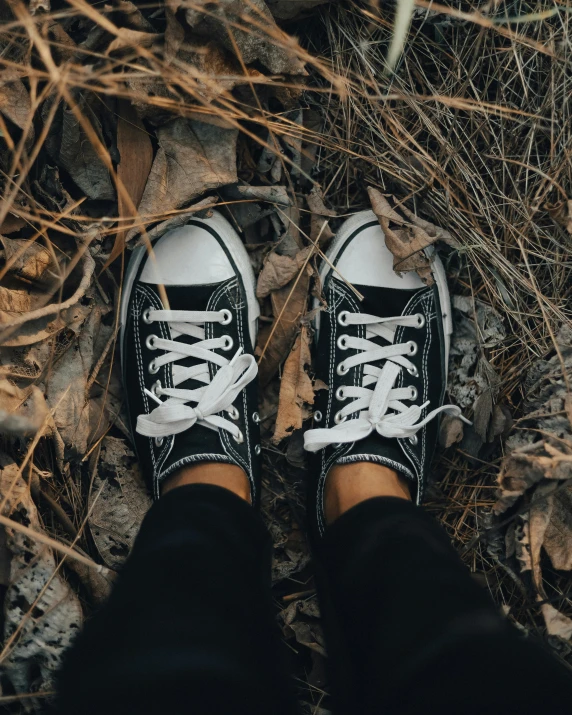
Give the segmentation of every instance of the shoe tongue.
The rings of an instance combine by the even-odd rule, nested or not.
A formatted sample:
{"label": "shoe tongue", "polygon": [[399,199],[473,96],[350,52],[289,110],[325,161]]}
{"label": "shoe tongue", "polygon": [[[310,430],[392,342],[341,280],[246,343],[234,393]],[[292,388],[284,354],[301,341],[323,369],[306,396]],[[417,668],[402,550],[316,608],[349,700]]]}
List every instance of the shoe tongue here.
{"label": "shoe tongue", "polygon": [[[220,284],[211,284],[213,285],[195,286],[190,287],[184,286],[166,287],[167,295],[171,310],[179,310],[206,311],[208,306],[209,301],[214,291]],[[191,378],[177,385],[177,389],[196,389],[204,386],[204,383]],[[193,357],[183,357],[176,361],[176,366],[187,367],[191,367],[203,362],[203,361]],[[196,338],[182,334],[178,336],[174,341],[189,344],[193,344],[198,342]]]}
{"label": "shoe tongue", "polygon": [[[195,424],[193,428],[177,435],[174,441],[173,447],[164,466],[165,471],[172,465],[188,461],[188,454],[194,455],[195,459],[201,455],[214,455],[221,452],[221,447],[218,432],[201,425]],[[167,295],[171,310],[204,311],[208,309],[209,300],[220,283],[202,286],[166,286]],[[203,382],[190,378],[177,385],[177,389],[195,389],[206,386]],[[190,367],[205,361],[192,357],[181,357],[175,364],[182,367]],[[179,335],[174,341],[183,343],[192,344],[197,342],[196,338],[185,335]]]}
{"label": "shoe tongue", "polygon": [[360,309],[362,313],[366,313],[381,317],[396,317],[402,315],[407,304],[418,289],[410,289],[412,290],[355,285],[354,287],[365,297],[360,304]]}

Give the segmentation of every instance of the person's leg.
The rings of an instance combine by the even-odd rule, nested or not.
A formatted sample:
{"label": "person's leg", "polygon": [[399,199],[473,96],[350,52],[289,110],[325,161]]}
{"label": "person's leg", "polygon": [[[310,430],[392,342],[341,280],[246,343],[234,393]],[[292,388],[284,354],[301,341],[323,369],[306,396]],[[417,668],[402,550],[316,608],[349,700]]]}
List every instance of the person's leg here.
{"label": "person's leg", "polygon": [[325,490],[325,516],[329,523],[321,540],[316,544],[321,602],[333,673],[332,681],[340,713],[372,712],[403,713],[499,713],[572,712],[572,676],[565,667],[539,645],[525,640],[499,613],[486,592],[476,584],[450,544],[444,531],[422,510],[401,494],[408,484],[394,472],[374,464],[357,464],[333,468]]}
{"label": "person's leg", "polygon": [[112,715],[122,713],[168,713],[174,715],[210,713],[287,714],[293,713],[292,696],[284,668],[284,655],[273,613],[270,591],[271,542],[258,514],[250,507],[246,478],[225,465],[204,465],[181,472],[164,485],[163,495],[147,515],[126,566],[107,605],[89,621],[68,656],[60,679],[61,715]]}
{"label": "person's leg", "polygon": [[[427,514],[408,500],[420,503],[439,430],[438,417],[444,411],[464,419],[458,406],[444,404],[453,323],[444,267],[432,248],[398,264],[395,274],[393,257],[385,236],[374,213],[366,211],[351,217],[340,228],[319,271],[325,299],[314,323],[317,342],[316,377],[329,387],[315,396],[314,428],[305,433],[305,448],[314,454],[308,516],[318,562],[326,639],[335,669],[332,682],[339,695],[338,708],[347,715],[358,713],[529,713],[552,707],[552,712],[571,712],[572,679],[562,667],[537,647],[518,638],[470,576],[444,534]],[[411,267],[422,266],[423,281]]]}
{"label": "person's leg", "polygon": [[130,558],[108,605],[88,623],[68,657],[61,679],[61,702],[65,715],[111,715],[129,713],[203,714],[210,713],[286,714],[292,711],[292,702],[280,664],[280,639],[273,619],[270,589],[271,543],[255,509],[259,503],[261,465],[255,351],[258,309],[250,260],[239,236],[222,216],[214,211],[209,219],[192,218],[187,225],[168,232],[154,243],[152,259],[141,245],[133,250],[126,273],[121,300],[121,362],[129,422],[142,473],[154,497],[159,499],[145,519]]}

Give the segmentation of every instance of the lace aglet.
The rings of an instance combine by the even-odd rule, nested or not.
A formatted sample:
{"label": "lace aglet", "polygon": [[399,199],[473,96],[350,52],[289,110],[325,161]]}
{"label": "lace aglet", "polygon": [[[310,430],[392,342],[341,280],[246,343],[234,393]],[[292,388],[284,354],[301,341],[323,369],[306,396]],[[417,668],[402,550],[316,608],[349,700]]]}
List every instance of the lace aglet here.
{"label": "lace aglet", "polygon": [[144,388],[144,393],[158,404],[161,405],[164,403],[155,394],[146,388]]}

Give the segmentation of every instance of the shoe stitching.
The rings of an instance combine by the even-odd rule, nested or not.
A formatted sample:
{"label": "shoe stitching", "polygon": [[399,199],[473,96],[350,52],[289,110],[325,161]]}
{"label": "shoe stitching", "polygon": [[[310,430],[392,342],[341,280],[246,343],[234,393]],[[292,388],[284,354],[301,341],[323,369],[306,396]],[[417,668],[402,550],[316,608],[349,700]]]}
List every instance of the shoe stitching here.
{"label": "shoe stitching", "polygon": [[[239,281],[236,278],[228,284],[221,285],[213,294],[209,300],[207,305],[207,309],[215,309],[223,294],[227,294],[230,304],[233,305],[228,290]],[[248,466],[241,456],[234,449],[231,444],[227,434],[219,432],[219,438],[224,450],[228,454],[230,452],[233,456],[235,461],[248,470]],[[211,373],[211,379],[217,371],[216,366],[209,363],[209,370]],[[212,337],[213,331],[213,327],[210,323],[207,324],[208,336]],[[245,424],[247,417],[245,413]],[[242,338],[239,330],[239,337]],[[248,429],[248,425],[246,425],[245,429]]]}
{"label": "shoe stitching", "polygon": [[[417,500],[419,503],[423,489],[423,463],[417,456],[405,439],[398,439],[399,444],[406,457],[408,457],[412,462],[417,474],[418,491]],[[427,310],[424,304],[428,299],[432,299],[433,295],[431,289],[426,289],[412,297],[402,313],[404,315],[411,315],[418,305],[422,305],[425,309],[423,314],[426,316]],[[423,379],[424,393],[424,397],[426,394],[426,387],[428,383],[427,376],[427,365],[424,357],[422,364],[424,380]],[[396,333],[395,342],[398,343],[401,339],[405,328],[400,325]],[[425,434],[426,427],[422,427],[422,440]],[[401,387],[403,383],[403,372],[399,383]],[[430,326],[427,324],[427,334],[429,335]],[[425,355],[426,343],[423,350]]]}

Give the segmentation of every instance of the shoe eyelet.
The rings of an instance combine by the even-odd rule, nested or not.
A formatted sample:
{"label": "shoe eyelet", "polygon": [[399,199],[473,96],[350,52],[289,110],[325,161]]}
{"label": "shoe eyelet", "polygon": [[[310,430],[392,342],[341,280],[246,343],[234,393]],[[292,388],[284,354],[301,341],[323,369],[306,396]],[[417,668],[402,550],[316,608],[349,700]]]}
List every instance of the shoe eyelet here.
{"label": "shoe eyelet", "polygon": [[347,340],[349,336],[345,335],[340,335],[337,341],[337,347],[341,350],[346,350],[348,349]]}
{"label": "shoe eyelet", "polygon": [[423,328],[426,324],[426,320],[424,315],[421,313],[417,313],[416,316],[418,322],[416,327],[419,329]]}
{"label": "shoe eyelet", "polygon": [[231,350],[234,344],[233,338],[229,336],[225,336],[224,335],[225,343],[221,349],[225,351],[227,351]]}
{"label": "shoe eyelet", "polygon": [[259,423],[262,421],[258,412],[254,412],[252,415],[252,421],[255,423]]}
{"label": "shoe eyelet", "polygon": [[232,314],[230,310],[226,309],[222,309],[220,312],[225,316],[223,320],[222,320],[220,324],[223,325],[227,325],[231,323],[232,321]]}
{"label": "shoe eyelet", "polygon": [[256,455],[260,455],[261,453],[261,446],[262,445],[258,444],[254,446],[254,451]]}
{"label": "shoe eyelet", "polygon": [[346,319],[348,314],[349,314],[349,311],[345,310],[339,313],[337,319],[339,324],[343,326],[347,326],[347,324],[348,324]]}
{"label": "shoe eyelet", "polygon": [[315,422],[321,422],[323,417],[322,412],[318,410],[314,412],[313,418]]}
{"label": "shoe eyelet", "polygon": [[157,380],[151,387],[151,392],[157,397],[159,397],[158,391],[162,389],[162,385],[160,380]]}
{"label": "shoe eyelet", "polygon": [[151,324],[153,321],[150,317],[151,307],[148,307],[148,308],[144,310],[142,314],[142,318],[143,322],[147,324]]}
{"label": "shoe eyelet", "polygon": [[416,446],[418,443],[418,439],[417,435],[412,435],[408,438],[410,443],[414,446]]}
{"label": "shoe eyelet", "polygon": [[416,342],[409,340],[407,344],[409,348],[409,350],[408,355],[413,356],[417,354],[418,350],[418,346]]}
{"label": "shoe eyelet", "polygon": [[159,447],[163,444],[164,440],[164,438],[162,437],[155,437],[154,440],[156,446]]}
{"label": "shoe eyelet", "polygon": [[347,416],[346,415],[342,415],[340,411],[335,414],[334,420],[335,424],[339,424],[346,421],[347,420]]}
{"label": "shoe eyelet", "polygon": [[151,374],[155,374],[159,371],[160,367],[161,366],[157,366],[156,361],[152,360],[149,364],[148,368],[148,372]]}
{"label": "shoe eyelet", "polygon": [[345,366],[344,362],[340,362],[337,366],[336,371],[337,374],[341,376],[345,375],[349,372],[349,368]]}
{"label": "shoe eyelet", "polygon": [[238,444],[242,444],[244,441],[244,437],[243,433],[239,430],[238,434],[233,436],[234,441]]}
{"label": "shoe eyelet", "polygon": [[159,337],[151,333],[151,335],[147,336],[145,343],[147,349],[152,350],[156,350],[157,348],[155,345],[155,340]]}
{"label": "shoe eyelet", "polygon": [[335,396],[338,401],[345,401],[347,398],[344,393],[344,388],[345,387],[341,386],[336,390]]}
{"label": "shoe eyelet", "polygon": [[408,373],[414,377],[418,377],[420,375],[416,366],[412,366],[411,368],[407,368]]}
{"label": "shoe eyelet", "polygon": [[233,406],[227,410],[227,411],[231,419],[235,421],[239,419],[240,415],[240,414],[237,408]]}
{"label": "shoe eyelet", "polygon": [[411,395],[410,398],[411,401],[416,401],[418,397],[418,391],[416,387],[412,386],[410,386]]}

